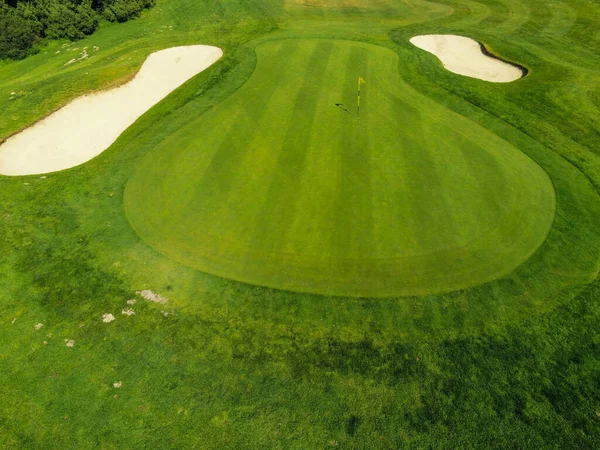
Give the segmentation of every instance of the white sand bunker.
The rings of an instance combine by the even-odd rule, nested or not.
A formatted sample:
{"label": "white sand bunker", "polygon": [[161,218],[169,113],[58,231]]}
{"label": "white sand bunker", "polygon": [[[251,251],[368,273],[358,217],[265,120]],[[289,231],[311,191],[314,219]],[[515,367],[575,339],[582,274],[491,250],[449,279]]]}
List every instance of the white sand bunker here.
{"label": "white sand bunker", "polygon": [[76,166],[88,161],[108,148],[118,137],[124,131],[150,108],[186,81],[213,64],[222,57],[222,50],[212,46],[197,45],[193,46],[176,47],[152,53],[146,60],[133,80],[122,86],[105,92],[82,96],[29,128],[9,138],[0,147],[0,174],[9,175],[26,175],[53,172]]}
{"label": "white sand bunker", "polygon": [[442,63],[445,68],[454,73],[487,81],[501,83],[514,81],[524,76],[522,68],[516,66],[485,54],[480,43],[470,38],[453,35],[420,35],[409,39],[412,44],[435,55]]}

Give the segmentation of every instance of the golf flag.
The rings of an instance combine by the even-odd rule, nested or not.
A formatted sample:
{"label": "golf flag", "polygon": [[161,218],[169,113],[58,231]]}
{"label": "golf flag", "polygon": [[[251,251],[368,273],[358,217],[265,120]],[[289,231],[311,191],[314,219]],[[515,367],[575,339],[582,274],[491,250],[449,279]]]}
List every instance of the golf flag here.
{"label": "golf flag", "polygon": [[360,90],[361,84],[363,84],[367,82],[361,77],[359,77],[358,80],[357,100],[357,117],[359,117],[360,113]]}

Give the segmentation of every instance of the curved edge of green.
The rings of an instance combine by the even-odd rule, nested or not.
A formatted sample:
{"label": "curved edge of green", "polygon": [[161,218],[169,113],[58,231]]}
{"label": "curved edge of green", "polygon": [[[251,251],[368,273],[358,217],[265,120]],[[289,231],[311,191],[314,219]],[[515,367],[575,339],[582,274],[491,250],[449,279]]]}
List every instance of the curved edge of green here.
{"label": "curved edge of green", "polygon": [[[429,269],[424,265],[421,274],[414,274],[409,281],[396,276],[398,268],[396,264],[379,267],[375,263],[377,259],[351,262],[345,261],[334,273],[344,274],[350,267],[355,282],[349,286],[347,276],[322,276],[335,267],[336,261],[324,259],[306,261],[303,268],[304,273],[299,278],[297,273],[291,278],[281,268],[281,258],[276,261],[271,259],[269,254],[253,253],[250,265],[246,257],[241,260],[217,258],[206,255],[199,259],[197,254],[180,249],[175,256],[171,249],[175,246],[181,247],[181,241],[163,238],[149,239],[147,224],[141,219],[148,218],[146,214],[138,215],[139,211],[136,199],[144,195],[143,188],[144,183],[137,185],[143,189],[136,192],[135,185],[140,175],[153,163],[152,159],[159,149],[153,149],[138,166],[127,183],[124,196],[124,205],[128,221],[137,234],[152,246],[166,256],[195,269],[238,281],[291,291],[339,296],[384,297],[422,295],[460,290],[501,278],[512,272],[535,254],[551,231],[554,218],[554,208],[556,201],[556,192],[550,176],[526,153],[522,154],[539,168],[551,188],[547,193],[551,193],[551,198],[546,198],[552,205],[552,216],[545,227],[527,229],[520,238],[536,236],[535,245],[531,245],[517,258],[512,257],[511,263],[499,267],[488,257],[488,263],[447,276],[430,277],[430,271],[440,271],[440,267],[433,267]],[[465,120],[470,120],[449,109],[448,114],[455,114]],[[391,281],[383,287],[381,281],[382,277]],[[262,44],[273,40],[268,40],[257,43],[255,49]],[[361,42],[348,41],[363,45],[374,45]],[[497,254],[503,255],[503,249],[498,249]],[[429,275],[426,280],[419,277]],[[441,104],[434,102],[440,107],[445,109]],[[241,87],[250,80],[251,75]]]}

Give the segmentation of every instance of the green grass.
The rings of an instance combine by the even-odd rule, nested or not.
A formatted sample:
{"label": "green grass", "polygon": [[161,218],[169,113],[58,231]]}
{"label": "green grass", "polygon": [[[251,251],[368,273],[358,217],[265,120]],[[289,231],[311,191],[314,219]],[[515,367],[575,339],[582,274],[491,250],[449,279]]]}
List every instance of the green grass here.
{"label": "green grass", "polygon": [[[336,40],[287,40],[270,41],[257,47],[258,64],[251,78],[240,90],[163,141],[139,165],[127,185],[124,206],[135,231],[151,245],[178,262],[218,275],[265,286],[326,294],[373,296],[414,295],[459,289],[501,277],[527,260],[544,241],[554,220],[554,190],[548,175],[521,151],[472,122],[414,92],[398,75],[398,56],[383,47]],[[362,114],[357,118],[356,87],[359,74],[369,81],[362,88]]]}
{"label": "green grass", "polygon": [[[303,7],[296,2],[233,0],[229,2],[164,0],[137,21],[104,28],[90,38],[69,47],[101,46],[94,58],[69,66],[61,44],[24,61],[0,64],[0,137],[8,136],[87,90],[106,87],[131,76],[149,52],[175,45],[202,43],[222,46],[226,55],[219,63],[182,86],[133,125],[110,149],[85,165],[46,177],[0,178],[0,449],[225,448],[597,448],[600,443],[600,336],[600,286],[596,279],[600,265],[600,171],[599,140],[600,44],[598,3],[498,0],[380,1],[354,7],[351,0],[328,2],[341,8]],[[310,46],[327,38],[357,49],[378,46],[368,64],[398,65],[377,83],[369,73],[365,90],[365,120],[376,112],[370,102],[386,91],[410,104],[391,111],[398,115],[409,106],[447,112],[453,118],[448,145],[458,129],[480,129],[473,142],[498,142],[499,146],[479,145],[488,155],[504,148],[500,162],[525,161],[517,170],[545,171],[555,192],[554,219],[545,240],[526,261],[496,280],[454,292],[382,299],[303,294],[245,284],[198,271],[170,259],[145,243],[131,227],[124,209],[124,192],[131,196],[141,167],[152,160],[190,151],[168,143],[189,142],[189,127],[204,137],[206,124],[259,77],[265,76],[263,53],[288,37]],[[467,35],[484,41],[491,50],[530,69],[530,75],[514,84],[494,85],[445,72],[436,58],[409,45],[411,35],[440,31]],[[132,318],[119,314],[136,291],[147,287],[170,298],[166,306],[137,301]],[[345,104],[353,101],[356,73],[339,73],[340,83],[324,93],[335,97],[342,88]],[[164,167],[165,176],[144,187],[157,196],[163,181],[175,182],[174,168]],[[361,126],[363,122],[330,122],[331,130],[316,121],[311,128],[334,134],[338,127]],[[107,311],[118,317],[111,325],[100,322]],[[296,65],[298,79],[306,74],[307,64]],[[410,136],[398,127],[389,135]],[[67,348],[64,339],[75,339],[75,347]],[[353,80],[346,95],[345,76]],[[531,182],[508,172],[512,180]]]}

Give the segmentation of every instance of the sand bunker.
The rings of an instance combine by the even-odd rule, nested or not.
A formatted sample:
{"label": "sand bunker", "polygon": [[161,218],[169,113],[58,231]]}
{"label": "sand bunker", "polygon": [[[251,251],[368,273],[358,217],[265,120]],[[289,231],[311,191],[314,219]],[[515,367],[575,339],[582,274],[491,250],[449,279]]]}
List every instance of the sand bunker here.
{"label": "sand bunker", "polygon": [[215,63],[222,55],[221,49],[212,46],[197,45],[193,46],[176,47],[152,53],[146,60],[133,80],[122,86],[108,91],[80,97],[31,127],[9,138],[0,147],[0,174],[9,175],[26,175],[53,172],[76,166],[88,161],[108,148],[118,137],[127,128],[149,109],[186,81]]}
{"label": "sand bunker", "polygon": [[524,70],[520,67],[508,63],[484,53],[484,49],[480,43],[470,38],[453,35],[421,35],[409,39],[412,44],[435,55],[442,63],[445,68],[454,73],[487,81],[500,83],[514,81],[524,76]]}

